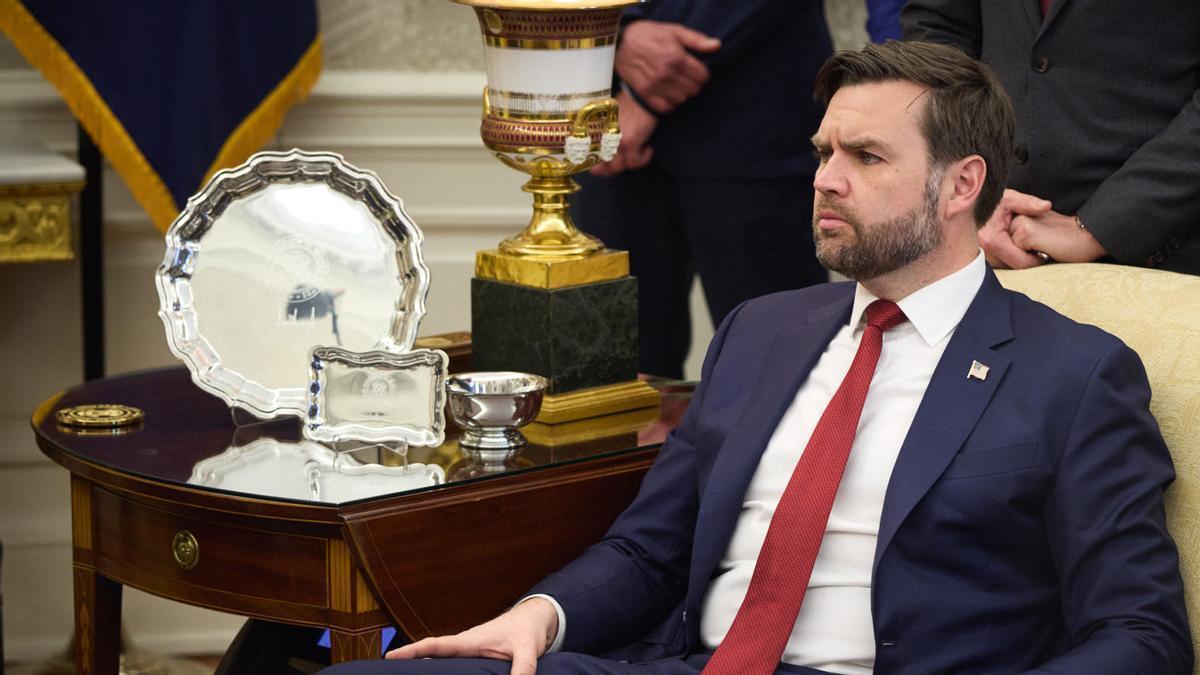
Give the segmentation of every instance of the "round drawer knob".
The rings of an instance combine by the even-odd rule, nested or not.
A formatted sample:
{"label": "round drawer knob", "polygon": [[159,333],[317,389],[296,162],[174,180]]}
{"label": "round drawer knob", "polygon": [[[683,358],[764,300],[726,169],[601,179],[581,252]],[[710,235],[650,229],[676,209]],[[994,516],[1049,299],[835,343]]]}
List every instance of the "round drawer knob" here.
{"label": "round drawer knob", "polygon": [[183,569],[188,570],[194,568],[198,564],[199,556],[199,544],[195,537],[188,530],[181,530],[175,534],[172,544],[172,550],[174,559]]}

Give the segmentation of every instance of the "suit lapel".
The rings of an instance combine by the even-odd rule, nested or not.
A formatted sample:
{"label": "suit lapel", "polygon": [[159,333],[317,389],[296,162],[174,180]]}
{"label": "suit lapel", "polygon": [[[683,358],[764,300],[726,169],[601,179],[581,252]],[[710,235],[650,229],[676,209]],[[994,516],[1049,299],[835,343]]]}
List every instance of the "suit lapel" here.
{"label": "suit lapel", "polygon": [[1020,0],[1021,7],[1029,22],[1031,27],[1036,34],[1039,31],[1043,23],[1043,17],[1041,7],[1040,0]]}
{"label": "suit lapel", "polygon": [[776,335],[754,383],[755,390],[749,397],[740,420],[730,431],[718,452],[701,498],[690,570],[688,607],[698,616],[700,599],[707,587],[707,583],[726,548],[740,512],[745,492],[764,451],[782,416],[838,329],[848,321],[853,299],[853,285],[847,284],[848,292],[845,297],[809,312],[803,320]]}
{"label": "suit lapel", "polygon": [[1046,32],[1046,27],[1053,23],[1055,19],[1062,10],[1062,6],[1073,0],[1051,0],[1050,5],[1050,10],[1046,12],[1046,19],[1042,24],[1042,32]]}
{"label": "suit lapel", "polygon": [[[900,525],[945,469],[965,441],[986,408],[1009,366],[1010,359],[991,348],[1011,339],[1011,300],[989,268],[980,289],[950,341],[932,376],[900,451],[889,482],[883,506],[874,561],[876,567]],[[989,367],[986,378],[967,377],[974,360]]]}
{"label": "suit lapel", "polygon": [[[1050,5],[1043,20],[1040,21],[1036,39],[1040,39],[1044,35],[1061,11],[1063,7],[1069,0],[1052,0]],[[1040,4],[1038,9],[1040,17]]]}

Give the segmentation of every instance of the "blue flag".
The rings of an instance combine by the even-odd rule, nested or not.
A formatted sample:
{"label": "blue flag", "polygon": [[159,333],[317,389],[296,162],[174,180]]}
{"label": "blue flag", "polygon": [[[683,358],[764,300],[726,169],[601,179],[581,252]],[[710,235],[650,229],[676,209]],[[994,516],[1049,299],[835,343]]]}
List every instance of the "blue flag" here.
{"label": "blue flag", "polygon": [[63,96],[71,110],[160,229],[166,229],[192,194],[217,170],[242,163],[276,132],[288,107],[306,97],[320,74],[321,52],[315,0],[0,0],[0,27],[19,50]]}

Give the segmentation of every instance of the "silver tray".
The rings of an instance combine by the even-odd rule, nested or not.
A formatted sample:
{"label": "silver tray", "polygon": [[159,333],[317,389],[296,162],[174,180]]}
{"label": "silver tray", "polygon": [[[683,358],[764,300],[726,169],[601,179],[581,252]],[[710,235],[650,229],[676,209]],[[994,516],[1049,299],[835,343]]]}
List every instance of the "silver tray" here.
{"label": "silver tray", "polygon": [[400,441],[416,446],[438,446],[444,441],[446,390],[448,356],[440,350],[419,349],[401,354],[379,351],[357,353],[330,347],[317,347],[311,351],[307,414],[303,432],[305,437],[316,441],[330,442],[350,439],[375,442]]}
{"label": "silver tray", "polygon": [[334,345],[350,351],[406,352],[411,348],[424,312],[430,274],[421,256],[422,233],[374,173],[354,168],[336,153],[309,153],[294,149],[289,152],[260,152],[240,167],[219,172],[189,203],[167,232],[165,257],[155,276],[170,351],[186,363],[197,386],[261,418],[305,414],[309,351],[319,345]]}

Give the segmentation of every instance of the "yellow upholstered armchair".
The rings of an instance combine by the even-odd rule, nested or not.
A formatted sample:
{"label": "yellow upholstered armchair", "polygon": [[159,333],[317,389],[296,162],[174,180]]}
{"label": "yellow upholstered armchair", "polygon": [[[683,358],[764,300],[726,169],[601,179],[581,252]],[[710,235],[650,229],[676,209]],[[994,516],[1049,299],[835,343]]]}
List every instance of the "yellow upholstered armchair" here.
{"label": "yellow upholstered armchair", "polygon": [[1200,656],[1200,277],[1164,271],[1095,263],[1079,264],[1057,264],[1019,271],[997,271],[1004,287],[1021,292],[1082,323],[1093,324],[1117,336],[1138,353],[1144,362],[1152,389],[1151,411],[1157,419],[1174,460],[1177,477],[1166,496],[1168,526],[1178,546],[1194,646]]}

